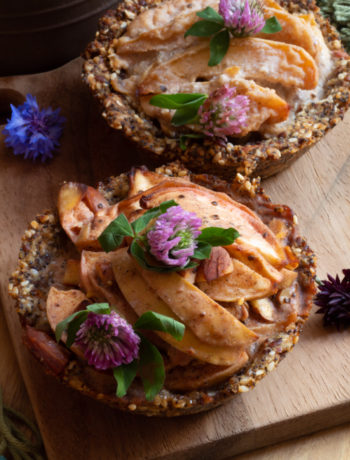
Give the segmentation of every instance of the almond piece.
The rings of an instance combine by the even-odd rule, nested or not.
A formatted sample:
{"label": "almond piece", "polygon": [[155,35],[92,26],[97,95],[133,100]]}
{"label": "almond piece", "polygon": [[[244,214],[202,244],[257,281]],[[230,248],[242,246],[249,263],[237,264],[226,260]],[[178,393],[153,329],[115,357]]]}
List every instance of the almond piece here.
{"label": "almond piece", "polygon": [[217,279],[232,272],[233,270],[233,264],[231,258],[229,254],[224,248],[220,247],[213,247],[211,251],[210,258],[203,261],[200,268],[195,281],[205,281],[209,282]]}

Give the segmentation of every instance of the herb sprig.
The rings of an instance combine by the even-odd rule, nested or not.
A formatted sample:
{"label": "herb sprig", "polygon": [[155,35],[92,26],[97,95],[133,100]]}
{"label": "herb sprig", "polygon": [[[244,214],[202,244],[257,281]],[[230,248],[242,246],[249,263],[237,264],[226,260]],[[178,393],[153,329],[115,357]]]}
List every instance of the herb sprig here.
{"label": "herb sprig", "polygon": [[[165,377],[164,361],[160,352],[141,332],[146,330],[161,331],[169,334],[177,340],[181,341],[184,335],[186,325],[174,319],[153,311],[148,311],[139,317],[133,327],[134,331],[140,338],[139,357],[128,364],[123,364],[113,369],[113,375],[117,383],[116,395],[119,397],[124,397],[138,373],[140,377],[144,388],[146,399],[150,401],[157,395],[163,386]],[[80,327],[86,320],[89,313],[102,314],[111,314],[111,309],[107,303],[90,304],[85,310],[82,310],[71,315],[57,325],[55,333],[57,342],[61,339],[63,332],[67,333],[66,347],[70,348],[73,345]]]}
{"label": "herb sprig", "polygon": [[[242,37],[246,35],[244,30],[240,32],[226,25],[223,16],[210,7],[208,7],[203,10],[195,14],[202,19],[201,20],[193,24],[186,32],[184,36],[208,37],[212,37],[210,41],[210,57],[208,62],[208,66],[215,66],[219,64],[225,56],[228,50],[231,36],[236,37]],[[275,15],[265,21],[265,25],[260,31],[267,34],[272,34],[280,31],[282,28]]]}
{"label": "herb sprig", "polygon": [[147,238],[147,230],[151,222],[167,211],[170,207],[179,205],[173,200],[162,202],[159,206],[147,211],[139,218],[130,224],[124,214],[119,215],[113,222],[111,222],[98,238],[102,248],[106,253],[115,250],[122,244],[125,237],[131,237],[132,241],[130,245],[130,253],[139,264],[145,269],[158,272],[167,272],[178,271],[195,267],[198,265],[197,260],[201,260],[210,258],[211,248],[215,246],[224,246],[232,244],[235,239],[239,237],[239,232],[233,228],[224,229],[219,227],[212,227],[204,228],[196,240],[196,248],[191,258],[185,266],[175,266],[162,264],[150,254]]}

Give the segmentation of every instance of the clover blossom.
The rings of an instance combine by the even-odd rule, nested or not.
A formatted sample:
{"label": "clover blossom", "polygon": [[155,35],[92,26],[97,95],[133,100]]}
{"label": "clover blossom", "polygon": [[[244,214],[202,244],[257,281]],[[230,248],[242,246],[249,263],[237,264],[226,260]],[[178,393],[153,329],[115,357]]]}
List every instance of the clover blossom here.
{"label": "clover blossom", "polygon": [[150,253],[158,260],[168,265],[183,267],[189,262],[189,258],[193,255],[197,245],[195,240],[201,232],[200,228],[202,224],[202,220],[194,213],[186,211],[179,205],[170,207],[166,212],[159,216],[155,222],[154,226],[147,234],[147,238],[150,249]]}
{"label": "clover blossom", "polygon": [[251,34],[255,34],[261,31],[265,24],[264,14],[259,0],[220,0],[219,7],[219,14],[223,17],[225,26],[229,29],[233,36],[240,37],[246,36]]}
{"label": "clover blossom", "polygon": [[17,107],[11,105],[12,112],[11,117],[3,131],[5,138],[5,144],[13,149],[15,155],[24,155],[24,158],[35,160],[40,157],[43,163],[54,155],[51,154],[59,145],[58,141],[62,133],[63,127],[64,117],[59,115],[60,109],[54,110],[50,107],[40,110],[36,98],[28,93],[25,103]]}
{"label": "clover blossom", "polygon": [[140,338],[134,331],[131,325],[128,323],[116,313],[112,311],[110,314],[98,314],[90,312],[86,320],[81,325],[77,333],[75,341],[83,349],[85,357],[89,364],[100,370],[104,370],[120,366],[122,364],[128,364],[134,360],[138,355]]}
{"label": "clover blossom", "polygon": [[198,113],[199,117],[199,122],[202,126],[204,134],[212,137],[214,136],[226,141],[226,136],[236,134],[240,134],[247,123],[247,116],[249,109],[249,97],[242,95],[236,95],[236,88],[225,85],[212,93],[199,109]]}

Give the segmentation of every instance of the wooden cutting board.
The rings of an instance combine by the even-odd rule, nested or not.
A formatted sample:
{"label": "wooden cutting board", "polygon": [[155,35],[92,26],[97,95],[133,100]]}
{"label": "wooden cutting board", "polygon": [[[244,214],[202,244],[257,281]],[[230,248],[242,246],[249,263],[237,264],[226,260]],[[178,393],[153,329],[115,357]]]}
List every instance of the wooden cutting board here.
{"label": "wooden cutting board", "polygon": [[[41,105],[60,106],[67,119],[60,152],[50,164],[33,164],[13,155],[4,146],[0,136],[0,210],[1,299],[20,366],[43,437],[49,458],[53,460],[126,459],[218,459],[339,424],[350,420],[350,363],[348,358],[350,343],[349,332],[324,331],[319,315],[312,315],[296,348],[283,362],[252,391],[238,396],[225,406],[204,414],[171,419],[153,419],[120,413],[64,387],[43,373],[39,364],[31,357],[22,344],[20,326],[7,292],[7,279],[15,266],[22,233],[35,214],[54,205],[60,183],[64,180],[75,180],[92,184],[112,174],[117,174],[133,165],[145,163],[152,166],[134,147],[106,126],[95,103],[80,80],[81,61],[78,59],[57,70],[44,74],[0,79],[0,110],[7,99],[20,100],[27,92],[36,95]],[[302,231],[318,255],[320,277],[324,277],[327,272],[334,274],[349,266],[350,242],[350,112],[346,119],[313,148],[286,171],[266,181],[264,186],[274,201],[290,205],[297,212]]]}

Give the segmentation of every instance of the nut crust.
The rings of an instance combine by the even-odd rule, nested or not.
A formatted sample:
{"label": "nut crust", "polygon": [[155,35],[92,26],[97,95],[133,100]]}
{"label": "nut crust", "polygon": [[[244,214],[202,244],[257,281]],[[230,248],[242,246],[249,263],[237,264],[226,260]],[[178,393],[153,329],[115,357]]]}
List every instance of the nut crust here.
{"label": "nut crust", "polygon": [[251,138],[247,143],[228,143],[224,147],[208,139],[198,143],[192,139],[185,151],[181,150],[178,139],[168,137],[143,113],[136,113],[130,104],[127,97],[114,91],[111,84],[112,80],[123,77],[113,70],[110,64],[116,57],[113,47],[114,40],[122,35],[131,21],[145,9],[157,6],[162,0],[122,0],[115,11],[110,11],[100,21],[95,40],[89,44],[84,56],[86,60],[84,64],[82,78],[103,106],[103,116],[112,128],[120,130],[140,148],[148,152],[151,157],[167,161],[179,160],[193,171],[206,172],[228,178],[237,172],[246,175],[260,176],[266,178],[286,168],[293,161],[304,153],[343,118],[350,103],[350,57],[342,46],[337,31],[321,13],[314,0],[280,0],[281,5],[292,13],[302,13],[313,12],[334,60],[334,70],[325,85],[325,95],[321,101],[309,103],[296,114],[295,122],[290,124],[282,134],[277,137],[255,141]]}
{"label": "nut crust", "polygon": [[[235,394],[245,392],[254,387],[258,381],[275,368],[279,362],[296,343],[311,306],[311,301],[315,288],[315,256],[304,240],[297,233],[295,217],[289,207],[273,205],[260,187],[257,179],[250,181],[239,174],[231,184],[212,176],[190,174],[190,178],[194,182],[212,189],[227,193],[252,209],[267,223],[276,216],[281,216],[290,222],[289,242],[292,250],[299,260],[299,282],[305,293],[305,307],[298,319],[285,330],[263,343],[253,360],[245,367],[224,382],[209,388],[182,393],[171,392],[163,388],[153,402],[146,401],[140,386],[133,384],[127,396],[120,398],[115,397],[115,383],[109,373],[95,371],[70,353],[68,365],[58,377],[65,384],[87,395],[118,409],[150,416],[174,416],[200,412],[213,408],[231,399]],[[53,335],[46,318],[45,303],[50,286],[58,282],[53,278],[58,269],[63,268],[65,258],[75,250],[60,226],[56,211],[47,211],[34,219],[24,234],[20,251],[18,265],[10,280],[9,293],[16,301],[16,308],[24,328],[30,326]],[[112,177],[99,184],[99,190],[111,205],[127,196],[128,188],[128,176],[123,174],[117,177]],[[174,176],[184,176],[190,173],[177,163],[157,168],[156,172]],[[47,373],[53,373],[45,362],[40,359]]]}

